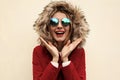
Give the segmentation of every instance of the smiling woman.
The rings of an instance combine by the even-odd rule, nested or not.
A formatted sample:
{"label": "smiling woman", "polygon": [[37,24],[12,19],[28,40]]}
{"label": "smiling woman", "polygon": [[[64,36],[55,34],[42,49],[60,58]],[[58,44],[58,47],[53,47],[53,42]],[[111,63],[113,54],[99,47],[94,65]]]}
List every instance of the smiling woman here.
{"label": "smiling woman", "polygon": [[87,22],[86,21],[84,16],[78,8],[76,8],[72,5],[71,4],[64,1],[53,1],[46,6],[43,11],[40,15],[38,19],[36,21],[34,25],[35,29],[38,33],[39,35],[39,39],[41,43],[41,44],[34,48],[33,55],[33,80],[75,80],[86,80],[85,61],[85,54],[84,50],[82,46],[86,39],[85,38],[89,31]]}
{"label": "smiling woman", "polygon": [[44,8],[44,9],[42,13],[39,14],[39,16],[34,25],[34,28],[39,35],[40,36],[46,40],[47,41],[49,41],[53,43],[56,43],[51,36],[49,31],[48,31],[50,19],[50,17],[51,19],[56,12],[61,12],[65,14],[67,18],[69,18],[71,21],[71,27],[70,32],[73,33],[74,36],[71,35],[71,42],[75,40],[80,37],[82,37],[82,41],[81,41],[80,45],[77,46],[81,47],[84,44],[86,39],[85,39],[87,34],[88,34],[89,31],[87,22],[86,21],[85,17],[82,12],[81,10],[76,7],[75,8],[72,4],[71,6],[71,3],[68,3],[64,1],[54,1],[50,3]]}
{"label": "smiling woman", "polygon": [[[70,32],[69,31],[70,31],[70,20],[68,18],[66,18],[66,15],[64,13],[61,13],[61,12],[56,12],[53,17],[52,19],[54,19],[54,20],[56,19],[56,20],[58,23],[57,23],[58,25],[53,25],[53,22],[52,23],[50,23],[50,29],[49,29],[52,37],[57,42],[57,45],[59,43],[59,44],[62,44],[65,40],[68,41],[68,40],[65,39],[69,39],[69,38],[71,34],[69,34]],[[58,45],[58,47],[62,45]],[[66,20],[67,22],[65,22]],[[57,20],[58,20],[58,21]],[[67,37],[68,37],[68,38]],[[63,47],[63,46],[62,47]],[[61,50],[61,49],[60,50]]]}

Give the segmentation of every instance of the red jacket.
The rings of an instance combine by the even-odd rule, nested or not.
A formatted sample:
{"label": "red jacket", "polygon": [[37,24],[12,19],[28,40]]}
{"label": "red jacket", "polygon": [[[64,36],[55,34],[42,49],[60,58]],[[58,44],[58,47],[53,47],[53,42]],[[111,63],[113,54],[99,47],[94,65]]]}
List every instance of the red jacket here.
{"label": "red jacket", "polygon": [[50,62],[52,59],[52,57],[45,47],[39,46],[38,46],[34,48],[33,55],[33,80],[86,80],[85,62],[85,53],[83,48],[77,49],[76,49],[70,54],[69,59],[71,62],[68,66],[64,67],[62,67],[62,63],[60,59],[59,62],[59,68],[54,67]]}

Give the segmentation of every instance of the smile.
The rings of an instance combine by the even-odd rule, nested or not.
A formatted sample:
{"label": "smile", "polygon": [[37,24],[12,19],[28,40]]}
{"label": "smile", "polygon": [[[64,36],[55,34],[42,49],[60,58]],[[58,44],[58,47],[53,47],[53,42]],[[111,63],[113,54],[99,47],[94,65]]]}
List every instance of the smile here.
{"label": "smile", "polygon": [[65,32],[63,31],[57,31],[55,32],[57,36],[58,37],[62,37],[63,36]]}

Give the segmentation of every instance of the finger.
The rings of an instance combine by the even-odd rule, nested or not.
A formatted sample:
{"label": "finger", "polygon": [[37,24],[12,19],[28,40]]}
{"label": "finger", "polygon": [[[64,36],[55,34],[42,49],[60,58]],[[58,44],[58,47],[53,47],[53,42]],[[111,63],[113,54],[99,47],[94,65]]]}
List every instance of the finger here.
{"label": "finger", "polygon": [[70,40],[68,40],[65,46],[68,46],[70,44]]}
{"label": "finger", "polygon": [[41,37],[40,36],[41,43],[42,41],[44,45],[47,46],[48,46],[48,43]]}
{"label": "finger", "polygon": [[49,40],[48,43],[50,46],[54,46],[53,45]]}
{"label": "finger", "polygon": [[78,44],[82,41],[82,38],[79,38],[74,41],[77,45]]}
{"label": "finger", "polygon": [[77,40],[79,44],[82,40],[82,38],[79,38]]}
{"label": "finger", "polygon": [[40,38],[41,42],[46,43],[44,39],[41,37]]}
{"label": "finger", "polygon": [[72,41],[72,46],[73,44],[75,48],[82,40],[82,38],[80,38],[76,39],[73,43]]}

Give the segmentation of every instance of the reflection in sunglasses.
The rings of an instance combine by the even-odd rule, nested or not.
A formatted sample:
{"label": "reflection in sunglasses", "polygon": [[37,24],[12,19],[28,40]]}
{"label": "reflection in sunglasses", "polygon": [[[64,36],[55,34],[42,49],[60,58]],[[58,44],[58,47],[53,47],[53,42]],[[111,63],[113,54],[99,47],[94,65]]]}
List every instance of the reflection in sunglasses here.
{"label": "reflection in sunglasses", "polygon": [[[71,22],[69,18],[63,18],[61,21],[62,26],[67,27],[69,25],[70,25]],[[50,21],[50,25],[54,27],[58,25],[59,23],[59,19],[57,18],[51,18]]]}

